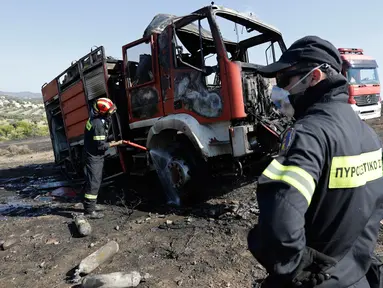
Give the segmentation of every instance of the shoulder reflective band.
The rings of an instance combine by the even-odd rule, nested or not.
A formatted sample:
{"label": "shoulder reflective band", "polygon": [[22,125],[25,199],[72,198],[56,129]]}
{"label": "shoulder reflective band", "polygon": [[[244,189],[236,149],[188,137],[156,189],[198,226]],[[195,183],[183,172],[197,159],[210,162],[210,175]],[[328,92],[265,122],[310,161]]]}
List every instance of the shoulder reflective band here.
{"label": "shoulder reflective band", "polygon": [[306,199],[309,206],[315,190],[315,183],[313,177],[307,172],[301,168],[297,166],[285,166],[281,164],[276,160],[274,159],[266,169],[263,173],[264,175],[273,180],[283,181],[287,183],[297,189]]}
{"label": "shoulder reflective band", "polygon": [[375,180],[383,176],[382,165],[382,149],[371,152],[363,153],[359,155],[349,156],[343,156],[333,157],[331,164],[331,168],[329,182],[329,188],[339,189],[340,188],[353,188],[362,186],[366,184],[367,182]]}
{"label": "shoulder reflective band", "polygon": [[91,130],[92,126],[89,119],[88,120],[86,123],[86,128],[87,130]]}
{"label": "shoulder reflective band", "polygon": [[97,195],[87,194],[86,193],[84,197],[87,199],[92,200],[93,200],[97,199]]}
{"label": "shoulder reflective band", "polygon": [[100,135],[102,136],[93,136],[93,140],[105,140],[106,138],[106,136],[104,135]]}

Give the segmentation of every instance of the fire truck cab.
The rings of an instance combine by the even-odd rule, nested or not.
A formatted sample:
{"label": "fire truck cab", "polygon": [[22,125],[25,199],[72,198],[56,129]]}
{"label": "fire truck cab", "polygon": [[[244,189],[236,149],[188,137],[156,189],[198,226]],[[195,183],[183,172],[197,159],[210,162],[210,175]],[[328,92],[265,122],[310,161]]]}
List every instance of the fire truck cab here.
{"label": "fire truck cab", "polygon": [[381,117],[381,112],[380,82],[379,80],[377,68],[378,66],[376,60],[371,57],[364,54],[363,49],[357,48],[338,48],[343,61],[343,65],[342,74],[349,80],[349,102],[356,113],[364,120]]}

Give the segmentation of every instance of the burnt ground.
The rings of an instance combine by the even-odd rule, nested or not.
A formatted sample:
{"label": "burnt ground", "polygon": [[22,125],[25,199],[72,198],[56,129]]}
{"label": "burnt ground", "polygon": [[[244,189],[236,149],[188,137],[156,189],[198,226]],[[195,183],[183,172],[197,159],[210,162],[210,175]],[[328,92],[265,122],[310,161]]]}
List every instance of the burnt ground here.
{"label": "burnt ground", "polygon": [[[58,167],[54,167],[50,138],[38,138],[12,144],[29,146],[33,153],[26,155],[0,156],[0,240],[17,239],[16,245],[4,251],[0,250],[0,287],[77,287],[70,281],[74,269],[81,260],[111,240],[116,240],[119,245],[119,251],[112,259],[100,265],[91,274],[138,271],[143,275],[147,272],[151,276],[136,287],[251,287],[255,280],[265,277],[265,271],[253,258],[247,249],[247,234],[250,228],[256,224],[258,211],[255,197],[256,183],[254,179],[241,186],[228,183],[222,184],[215,189],[212,198],[197,206],[181,209],[172,209],[159,205],[158,197],[145,197],[160,195],[161,189],[153,179],[132,178],[122,180],[129,183],[129,188],[122,195],[116,187],[109,186],[102,189],[100,199],[113,199],[113,204],[106,203],[105,220],[90,220],[93,234],[81,238],[73,225],[72,215],[83,212],[73,196],[53,198],[49,193],[62,185],[79,192],[80,187],[65,181]],[[383,119],[369,121],[380,135],[383,136]],[[383,251],[381,237],[376,250]],[[0,144],[0,148],[5,148],[9,143]]]}
{"label": "burnt ground", "polygon": [[[125,194],[119,194],[115,187],[104,187],[101,192],[101,198],[118,200],[112,205],[106,204],[106,218],[101,220],[91,220],[92,234],[86,237],[80,237],[73,226],[72,214],[83,212],[75,199],[50,198],[49,193],[57,187],[46,187],[47,182],[53,186],[58,181],[65,181],[61,174],[60,169],[54,166],[52,151],[45,148],[50,145],[49,139],[40,139],[32,141],[13,142],[18,145],[27,145],[35,152],[27,155],[1,156],[0,162],[0,240],[17,239],[17,244],[9,249],[0,252],[0,287],[22,287],[26,284],[30,287],[76,287],[67,280],[81,260],[99,248],[110,240],[116,240],[119,244],[120,249],[110,262],[101,265],[91,274],[138,271],[143,274],[148,273],[151,277],[143,282],[137,287],[250,287],[253,280],[264,276],[264,272],[247,250],[246,238],[249,229],[256,221],[258,211],[255,202],[255,182],[232,190],[233,184],[215,190],[217,196],[197,206],[183,209],[172,209],[158,205],[157,197],[147,198],[142,195],[159,195],[162,191],[152,179],[133,178],[124,180],[128,182],[130,187]],[[80,186],[73,186],[78,191]],[[71,185],[64,182],[65,187]],[[7,142],[1,148],[6,148]]]}

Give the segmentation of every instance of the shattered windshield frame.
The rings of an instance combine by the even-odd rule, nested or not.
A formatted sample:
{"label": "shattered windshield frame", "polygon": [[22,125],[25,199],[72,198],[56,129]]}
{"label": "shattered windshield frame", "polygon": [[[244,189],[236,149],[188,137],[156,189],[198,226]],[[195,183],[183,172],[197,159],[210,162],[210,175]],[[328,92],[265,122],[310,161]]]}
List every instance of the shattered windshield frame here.
{"label": "shattered windshield frame", "polygon": [[[210,75],[214,71],[218,70],[222,60],[227,61],[247,63],[251,66],[255,68],[275,62],[286,49],[281,33],[275,28],[261,21],[253,16],[220,6],[208,6],[186,15],[182,16],[178,16],[170,14],[159,14],[155,16],[144,32],[144,37],[153,34],[151,33],[161,34],[160,39],[166,39],[166,33],[173,35],[171,41],[173,58],[172,64],[175,69],[186,66],[197,71]],[[225,32],[230,31],[235,26],[243,26],[242,30],[246,32],[246,39],[239,41],[238,36],[233,40],[225,36]],[[217,20],[222,19],[229,22],[226,31]],[[248,32],[254,34],[249,36]]]}
{"label": "shattered windshield frame", "polygon": [[[272,62],[276,62],[277,58],[275,54],[275,44],[277,44],[281,54],[286,48],[280,32],[272,27],[264,24],[251,15],[247,16],[247,15],[226,9],[218,9],[212,11],[212,20],[219,32],[221,40],[222,41],[226,56],[229,60],[234,61],[249,62],[248,52],[249,48],[261,45],[267,43],[269,44],[268,48],[264,51],[266,57],[266,61],[268,62],[267,55],[268,50],[271,49],[270,54],[273,57]],[[229,23],[231,22],[233,29],[236,33],[236,39],[232,40],[227,38],[220,24],[222,19]],[[239,41],[239,31],[241,28],[243,36],[243,29],[248,33],[249,37],[243,40]],[[250,35],[251,31],[257,33],[256,35]],[[231,58],[229,55],[230,52]]]}
{"label": "shattered windshield frame", "polygon": [[[214,33],[211,21],[211,15],[208,11],[193,13],[179,18],[172,23],[173,37],[173,44],[177,51],[174,52],[178,61],[192,69],[205,73],[207,73],[205,64],[205,60],[215,54],[220,55],[222,54],[222,49],[219,44],[221,40],[218,33]],[[182,61],[182,60],[179,56],[185,52],[194,57],[196,56],[200,58],[198,65],[191,65]],[[178,64],[174,63],[174,65],[177,70]]]}
{"label": "shattered windshield frame", "polygon": [[[203,47],[203,53],[207,55],[216,53],[224,57],[230,61],[237,61],[251,63],[256,63],[260,65],[267,65],[276,61],[286,48],[280,32],[276,29],[259,21],[257,18],[224,8],[220,9],[207,9],[205,8],[183,17],[178,17],[174,19],[172,24],[174,32],[188,51],[194,53],[200,50],[201,44]],[[238,38],[233,40],[227,38],[219,22],[221,18],[233,25],[232,27],[241,26],[246,29],[247,37],[239,42]],[[199,30],[199,26],[193,23],[207,20],[209,27],[203,27]],[[249,61],[249,54],[255,51],[251,50],[259,50],[252,54],[259,58],[255,61]],[[184,37],[180,37],[179,33],[184,34]],[[276,55],[276,51],[281,54]],[[185,37],[186,33],[189,36]]]}

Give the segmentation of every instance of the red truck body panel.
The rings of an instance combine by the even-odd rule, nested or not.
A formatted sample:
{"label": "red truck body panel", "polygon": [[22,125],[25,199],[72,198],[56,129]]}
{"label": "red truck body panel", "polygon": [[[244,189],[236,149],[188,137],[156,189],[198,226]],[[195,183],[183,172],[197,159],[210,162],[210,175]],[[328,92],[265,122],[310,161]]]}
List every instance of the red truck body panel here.
{"label": "red truck body panel", "polygon": [[51,82],[43,86],[42,89],[43,101],[46,102],[50,100],[55,96],[58,95],[58,89],[57,80],[55,79],[54,78]]}
{"label": "red truck body panel", "polygon": [[60,95],[61,103],[61,107],[63,115],[68,141],[83,134],[84,130],[85,124],[89,116],[87,104],[83,86],[83,82],[81,80],[74,85],[66,90]]}

